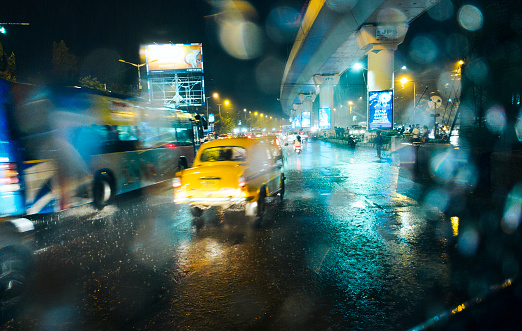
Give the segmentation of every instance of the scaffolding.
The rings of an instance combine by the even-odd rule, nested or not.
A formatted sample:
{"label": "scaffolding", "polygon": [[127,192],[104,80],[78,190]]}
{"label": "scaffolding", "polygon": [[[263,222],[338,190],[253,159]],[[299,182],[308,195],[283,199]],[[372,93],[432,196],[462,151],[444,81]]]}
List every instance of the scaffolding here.
{"label": "scaffolding", "polygon": [[201,106],[205,104],[204,81],[203,75],[184,74],[184,75],[176,74],[172,76],[152,77],[148,77],[149,91],[149,102],[180,107]]}

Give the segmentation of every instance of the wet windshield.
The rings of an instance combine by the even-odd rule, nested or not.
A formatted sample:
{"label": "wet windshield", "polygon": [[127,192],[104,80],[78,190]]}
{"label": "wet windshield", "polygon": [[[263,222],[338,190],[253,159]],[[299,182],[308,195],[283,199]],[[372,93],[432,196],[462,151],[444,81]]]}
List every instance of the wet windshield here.
{"label": "wet windshield", "polygon": [[74,1],[10,0],[0,6],[0,330],[253,330],[517,330],[521,329],[522,284],[522,2],[518,0],[431,0],[427,1],[363,0],[191,0],[124,1],[104,0]]}

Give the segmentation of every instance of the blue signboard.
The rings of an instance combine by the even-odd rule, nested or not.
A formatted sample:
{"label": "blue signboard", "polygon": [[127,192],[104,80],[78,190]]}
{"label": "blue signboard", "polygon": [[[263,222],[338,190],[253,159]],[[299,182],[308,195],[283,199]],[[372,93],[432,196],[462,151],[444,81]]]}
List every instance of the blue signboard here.
{"label": "blue signboard", "polygon": [[393,126],[393,91],[389,90],[387,91],[373,91],[369,92],[368,103],[368,111],[369,115],[368,120],[369,129],[391,129]]}
{"label": "blue signboard", "polygon": [[294,126],[292,127],[297,128],[301,128],[301,116],[297,116],[295,117],[294,118]]}
{"label": "blue signboard", "polygon": [[302,128],[309,128],[311,124],[311,117],[310,112],[303,112],[302,115]]}
{"label": "blue signboard", "polygon": [[330,129],[331,125],[331,112],[330,108],[320,108],[319,111],[319,129],[323,130],[327,130]]}

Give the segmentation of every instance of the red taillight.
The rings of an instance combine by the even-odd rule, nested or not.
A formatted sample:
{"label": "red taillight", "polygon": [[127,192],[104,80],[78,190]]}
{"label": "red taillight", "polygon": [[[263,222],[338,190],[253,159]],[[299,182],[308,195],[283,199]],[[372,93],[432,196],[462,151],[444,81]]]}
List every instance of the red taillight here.
{"label": "red taillight", "polygon": [[238,186],[240,187],[244,187],[246,185],[246,181],[244,177],[242,176],[241,175],[238,181]]}
{"label": "red taillight", "polygon": [[175,144],[169,143],[165,145],[167,148],[176,148],[177,146]]}
{"label": "red taillight", "polygon": [[279,138],[278,140],[276,137],[275,142],[275,144],[278,146],[280,146]]}
{"label": "red taillight", "polygon": [[19,185],[17,185],[19,182],[19,174],[16,167],[16,163],[0,163],[0,191],[15,191],[19,189]]}

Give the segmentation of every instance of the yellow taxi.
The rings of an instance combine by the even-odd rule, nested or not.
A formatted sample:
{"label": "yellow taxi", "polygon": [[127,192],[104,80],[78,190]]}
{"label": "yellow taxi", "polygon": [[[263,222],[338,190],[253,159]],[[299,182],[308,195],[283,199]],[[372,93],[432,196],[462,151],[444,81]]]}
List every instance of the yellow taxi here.
{"label": "yellow taxi", "polygon": [[176,204],[190,204],[193,217],[201,217],[204,209],[215,206],[224,208],[235,207],[244,208],[247,216],[255,216],[262,218],[267,197],[279,195],[280,199],[283,199],[285,188],[282,158],[274,151],[275,146],[253,139],[244,137],[211,141],[202,144],[195,158],[193,167],[179,171],[173,181]]}

